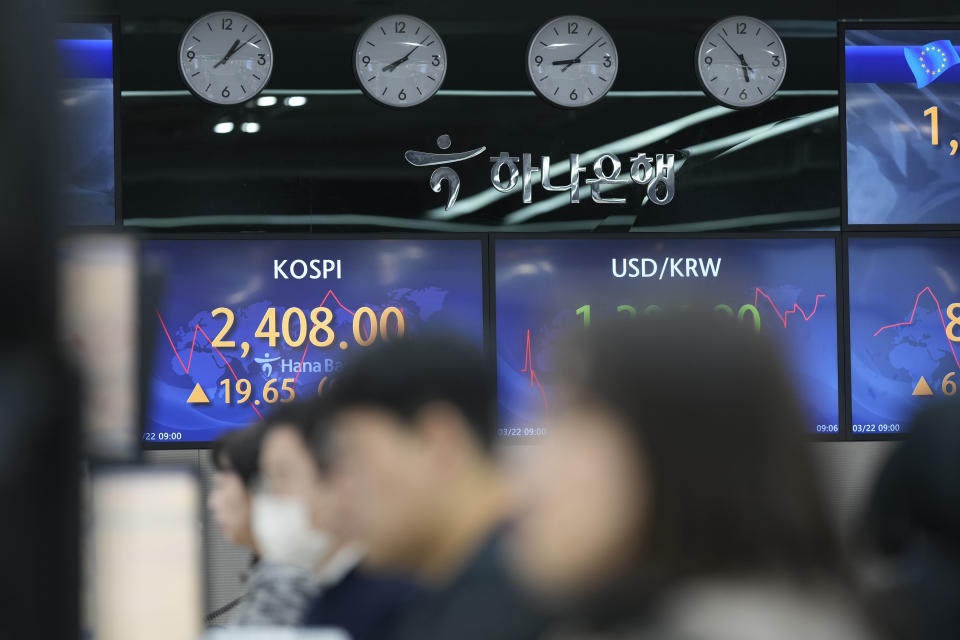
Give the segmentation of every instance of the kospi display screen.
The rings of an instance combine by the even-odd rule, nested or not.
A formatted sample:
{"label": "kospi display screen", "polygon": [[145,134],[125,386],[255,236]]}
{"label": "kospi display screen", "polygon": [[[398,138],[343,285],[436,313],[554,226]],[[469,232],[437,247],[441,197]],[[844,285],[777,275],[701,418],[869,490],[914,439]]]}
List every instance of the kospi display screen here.
{"label": "kospi display screen", "polygon": [[383,340],[433,329],[464,335],[482,346],[484,319],[483,241],[477,238],[449,239],[313,239],[169,239],[145,241],[142,256],[166,274],[162,302],[158,310],[144,440],[154,444],[210,442],[223,432],[255,422],[268,413],[273,405],[322,393],[352,354]]}
{"label": "kospi display screen", "polygon": [[852,432],[855,436],[895,434],[906,430],[914,413],[938,398],[957,396],[960,380],[960,237],[918,238],[851,237],[848,241]]}
{"label": "kospi display screen", "polygon": [[544,434],[550,409],[555,400],[553,357],[556,341],[570,330],[577,330],[605,316],[656,312],[667,304],[705,306],[752,324],[779,344],[807,411],[807,424],[811,433],[840,433],[835,237],[805,237],[784,239],[646,238],[596,239],[498,239],[495,243],[495,316],[500,436],[522,438]]}
{"label": "kospi display screen", "polygon": [[113,225],[116,219],[115,148],[114,28],[111,23],[69,23],[59,25],[57,44],[61,74],[59,90],[59,125],[63,146],[60,161],[64,221],[69,224],[86,225]]}
{"label": "kospi display screen", "polygon": [[845,72],[846,188],[847,221],[851,224],[960,224],[960,182],[957,178],[960,167],[960,83],[960,30],[891,28],[865,29],[845,28],[842,34]]}

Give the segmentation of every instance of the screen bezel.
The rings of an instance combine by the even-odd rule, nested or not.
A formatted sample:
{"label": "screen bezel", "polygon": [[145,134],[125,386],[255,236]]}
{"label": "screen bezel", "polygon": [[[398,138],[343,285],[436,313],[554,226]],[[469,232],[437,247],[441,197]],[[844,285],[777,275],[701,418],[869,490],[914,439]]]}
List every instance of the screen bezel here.
{"label": "screen bezel", "polygon": [[[910,432],[909,428],[898,433],[882,434],[877,433],[873,434],[854,435],[852,431],[852,358],[850,334],[851,301],[848,290],[845,294],[844,327],[846,339],[845,356],[846,360],[845,369],[846,378],[845,383],[845,394],[848,400],[846,404],[847,414],[845,418],[848,430],[848,440],[855,442],[884,441],[892,441],[903,440]],[[960,241],[960,227],[947,231],[938,231],[924,228],[923,230],[906,231],[894,233],[888,231],[866,230],[851,231],[843,234],[843,278],[848,288],[850,283],[849,264],[849,239],[871,238],[893,240],[930,239],[955,239]],[[908,425],[912,424],[914,415],[909,417]]]}
{"label": "screen bezel", "polygon": [[838,21],[838,50],[839,76],[838,99],[840,135],[841,215],[841,228],[843,232],[851,231],[886,231],[901,234],[914,230],[955,232],[960,230],[960,223],[902,223],[890,224],[872,223],[866,224],[850,223],[848,219],[848,180],[847,171],[846,86],[845,36],[847,31],[894,30],[908,31],[913,30],[919,31],[930,30],[944,31],[955,30],[960,32],[960,23],[954,22],[937,23],[933,22],[889,21],[878,20],[860,21],[846,19]]}
{"label": "screen bezel", "polygon": [[[470,240],[479,241],[480,260],[481,302],[482,352],[489,357],[491,346],[493,342],[490,324],[490,292],[487,275],[490,271],[489,256],[489,233],[439,233],[435,234],[381,233],[366,234],[360,233],[326,234],[282,233],[242,233],[236,232],[212,233],[155,233],[139,235],[141,264],[141,270],[146,269],[144,243],[156,240],[200,242],[241,240],[255,242],[292,241],[349,241],[364,240],[368,241],[389,240],[441,241],[460,240]],[[150,381],[152,369],[143,376],[147,381],[142,402],[142,413],[144,417],[139,430],[140,450],[183,450],[210,449],[215,441],[144,441],[146,418],[151,408]],[[141,350],[149,346],[144,343]]]}
{"label": "screen bezel", "polygon": [[496,355],[496,243],[501,240],[537,240],[541,241],[560,240],[600,241],[615,240],[690,240],[694,239],[711,240],[782,240],[825,239],[833,240],[835,259],[834,263],[836,300],[837,368],[837,412],[839,427],[838,433],[827,434],[811,432],[806,434],[809,440],[832,442],[850,440],[851,423],[844,418],[848,413],[848,404],[843,384],[846,379],[844,353],[849,351],[847,336],[843,331],[846,306],[846,288],[842,287],[841,242],[841,231],[801,231],[797,232],[745,233],[659,233],[655,232],[620,234],[611,233],[597,234],[490,233],[489,285],[490,297],[489,334],[494,356],[492,363],[493,375],[498,378]]}
{"label": "screen bezel", "polygon": [[109,14],[90,14],[72,15],[68,14],[57,21],[56,25],[65,24],[111,24],[112,33],[113,109],[114,154],[114,223],[102,224],[80,224],[69,221],[65,221],[65,227],[71,231],[81,231],[85,229],[100,231],[120,227],[123,219],[121,210],[122,198],[121,141],[121,129],[120,104],[121,96],[119,66],[120,60],[119,53],[120,45],[121,23],[119,15]]}

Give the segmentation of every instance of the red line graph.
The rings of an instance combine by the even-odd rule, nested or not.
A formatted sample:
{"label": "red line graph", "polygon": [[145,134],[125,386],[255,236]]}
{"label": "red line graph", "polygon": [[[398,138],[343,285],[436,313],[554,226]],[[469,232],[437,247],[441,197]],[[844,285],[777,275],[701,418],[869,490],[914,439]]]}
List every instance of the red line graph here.
{"label": "red line graph", "polygon": [[[356,313],[344,305],[333,291],[331,288],[324,297],[318,306],[323,307],[331,295],[339,307],[347,312],[352,316]],[[300,363],[300,367],[296,374],[294,381],[294,387],[298,382],[300,373],[302,370],[306,355],[311,345],[309,340],[308,340],[303,352]]]}
{"label": "red line graph", "polygon": [[[761,295],[767,300],[770,306],[782,324],[785,329],[788,325],[789,316],[798,312],[804,321],[808,321],[816,314],[820,298],[826,297],[826,294],[816,294],[813,309],[808,313],[797,303],[790,309],[781,312],[770,295],[760,288],[755,288],[755,297],[754,306],[757,306]],[[521,373],[530,373],[530,387],[537,386],[543,399],[545,414],[549,418],[549,407],[545,390],[540,382],[533,365],[531,331],[527,328],[524,356],[524,363]]]}
{"label": "red line graph", "polygon": [[877,330],[873,335],[875,337],[885,330],[892,328],[911,325],[914,321],[920,299],[924,293],[928,293],[935,303],[939,314],[944,331],[944,334],[959,370],[960,368],[960,361],[954,348],[954,345],[947,335],[947,324],[943,315],[942,309],[939,301],[933,292],[930,286],[927,286],[917,294],[913,308],[908,321],[896,323],[884,326]]}
{"label": "red line graph", "polygon": [[[194,327],[193,337],[187,362],[185,366],[174,344],[158,309],[157,314],[164,332],[175,356],[183,369],[185,374],[189,374],[195,347],[198,332],[202,334],[230,371],[236,381],[240,379],[229,362],[217,348],[213,346],[212,341],[199,324]],[[343,304],[334,291],[330,288],[318,306],[323,307],[331,296],[339,307],[353,316],[357,313]],[[300,362],[300,367],[294,379],[294,387],[298,382],[300,373],[303,368],[303,363],[311,344],[307,340]],[[255,405],[250,402],[250,406],[262,419],[262,415]],[[365,336],[369,338],[369,330],[362,326]],[[405,311],[401,309],[401,315]]]}
{"label": "red line graph", "polygon": [[[185,374],[189,374],[191,364],[198,332],[204,336],[213,349],[220,357],[231,373],[236,381],[240,379],[227,360],[217,348],[213,346],[212,341],[199,324],[195,326],[187,364],[184,364],[174,344],[158,309],[156,312],[164,332],[174,352],[174,354],[183,369]],[[254,404],[248,403],[257,415],[262,419],[262,415]]]}
{"label": "red line graph", "polygon": [[524,365],[520,372],[529,372],[530,382],[532,388],[535,384],[539,389],[542,398],[546,417],[549,417],[549,407],[547,397],[544,389],[539,380],[534,368],[531,343],[531,332],[529,328],[526,333],[526,340],[524,360]]}
{"label": "red line graph", "polygon": [[760,288],[755,288],[755,299],[754,306],[757,307],[760,294],[764,296],[783,325],[786,329],[788,322],[788,315],[799,312],[804,321],[808,321],[813,317],[817,310],[820,298],[825,297],[825,294],[817,294],[815,297],[815,303],[812,310],[808,315],[796,302],[792,308],[781,313],[771,297]]}

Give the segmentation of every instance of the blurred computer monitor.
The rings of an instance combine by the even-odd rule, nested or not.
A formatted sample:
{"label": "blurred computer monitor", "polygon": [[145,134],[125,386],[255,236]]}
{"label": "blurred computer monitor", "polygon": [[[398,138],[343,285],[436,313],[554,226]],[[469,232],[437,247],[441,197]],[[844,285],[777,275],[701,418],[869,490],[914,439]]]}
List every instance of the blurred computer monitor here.
{"label": "blurred computer monitor", "polygon": [[97,470],[91,479],[91,530],[87,582],[92,591],[89,607],[91,635],[99,640],[192,640],[202,633],[203,617],[201,531],[199,520],[201,505],[199,482],[194,474],[186,470],[130,467]]}

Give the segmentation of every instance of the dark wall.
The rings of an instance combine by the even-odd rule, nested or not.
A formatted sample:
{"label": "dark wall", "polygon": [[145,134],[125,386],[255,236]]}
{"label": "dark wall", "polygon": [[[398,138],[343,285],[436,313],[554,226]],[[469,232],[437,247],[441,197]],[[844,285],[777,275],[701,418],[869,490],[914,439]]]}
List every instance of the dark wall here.
{"label": "dark wall", "polygon": [[[276,60],[269,90],[303,91],[308,99],[304,107],[212,107],[184,93],[175,58],[180,35],[193,19],[223,3],[175,1],[162,3],[77,3],[74,10],[116,13],[121,18],[120,63],[123,191],[122,212],[129,225],[200,224],[205,227],[267,228],[279,223],[294,229],[379,228],[457,230],[563,230],[672,228],[692,230],[819,227],[839,224],[840,204],[837,90],[837,18],[929,18],[937,9],[924,2],[924,15],[914,15],[916,3],[813,2],[685,2],[646,4],[616,0],[584,6],[583,2],[378,2],[234,2],[230,6],[259,20],[272,39]],[[641,205],[644,192],[639,186],[623,189],[627,205],[570,204],[531,216],[517,194],[463,210],[467,197],[489,190],[487,157],[503,151],[566,158],[569,153],[604,147],[657,126],[680,122],[675,131],[656,136],[629,152],[674,153],[686,160],[678,173],[677,196],[669,206]],[[400,10],[428,20],[444,38],[450,60],[444,91],[470,91],[472,95],[442,93],[413,110],[389,110],[358,94],[350,60],[356,38],[370,19]],[[573,111],[559,110],[532,96],[522,64],[531,34],[549,17],[582,12],[603,24],[616,40],[621,62],[613,93],[591,107]],[[716,108],[700,91],[694,72],[694,50],[704,29],[715,20],[738,12],[770,21],[783,37],[790,61],[787,77],[778,98],[758,108],[739,112]],[[486,146],[490,153],[457,167],[462,181],[460,214],[438,220],[443,197],[428,189],[429,169],[410,167],[401,156],[406,149],[433,151],[439,134],[451,134],[455,150]],[[212,127],[222,120],[259,122],[259,133],[216,135]],[[521,95],[494,95],[489,91],[519,91]],[[348,89],[347,95],[323,92]]]}

